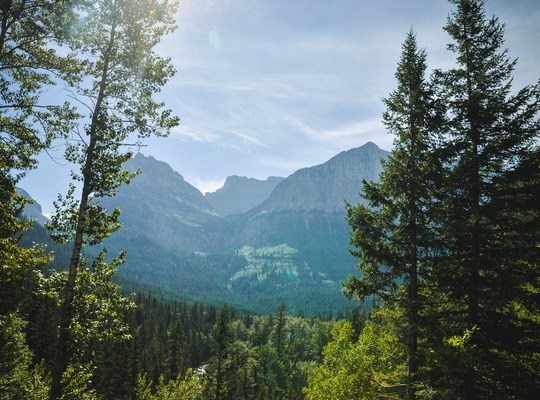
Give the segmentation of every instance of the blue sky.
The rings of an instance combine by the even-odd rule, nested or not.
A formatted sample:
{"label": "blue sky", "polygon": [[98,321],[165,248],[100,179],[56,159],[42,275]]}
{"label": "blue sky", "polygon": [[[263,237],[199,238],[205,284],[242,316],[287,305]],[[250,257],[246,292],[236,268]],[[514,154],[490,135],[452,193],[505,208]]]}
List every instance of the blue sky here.
{"label": "blue sky", "polygon": [[[169,138],[150,139],[142,153],[167,162],[189,182],[204,192],[217,190],[229,175],[256,177],[287,176],[299,168],[319,164],[340,152],[371,141],[390,151],[393,138],[385,132],[381,122],[382,100],[395,86],[394,74],[405,35],[412,27],[416,33],[419,45],[427,50],[429,68],[449,68],[453,63],[453,55],[445,49],[450,37],[442,30],[452,6],[445,0],[182,0],[177,17],[179,29],[159,45],[159,53],[171,58],[178,72],[159,95],[182,120]],[[536,82],[540,77],[540,0],[488,0],[486,7],[488,15],[495,14],[506,24],[506,43],[511,57],[519,59],[515,73],[515,88]],[[58,192],[65,193],[69,179],[69,169],[62,160],[54,162],[47,156],[41,156],[41,165],[20,183],[49,212]]]}

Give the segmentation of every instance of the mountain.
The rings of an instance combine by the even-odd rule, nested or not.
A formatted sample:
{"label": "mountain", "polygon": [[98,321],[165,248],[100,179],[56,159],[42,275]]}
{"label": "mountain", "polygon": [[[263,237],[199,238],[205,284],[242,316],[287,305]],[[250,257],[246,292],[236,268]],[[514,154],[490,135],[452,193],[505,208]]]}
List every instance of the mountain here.
{"label": "mountain", "polygon": [[196,240],[202,236],[200,232],[206,224],[219,220],[219,213],[207,200],[200,191],[186,181],[166,163],[138,153],[134,158],[128,161],[125,165],[127,169],[133,172],[138,170],[142,172],[132,180],[129,185],[122,186],[115,197],[101,199],[101,204],[110,209],[118,207],[122,210],[121,218],[125,227],[116,235],[123,235],[127,233],[132,236],[143,236],[151,240],[177,247],[191,247],[196,246]]}
{"label": "mountain", "polygon": [[382,169],[380,160],[387,157],[388,153],[378,147],[371,141],[360,147],[342,152],[324,163],[313,167],[300,169],[284,180],[279,184],[264,203],[260,206],[260,210],[276,210],[291,209],[295,210],[304,209],[311,209],[332,212],[344,209],[344,200],[354,203],[359,202],[359,193],[361,188],[362,180],[376,180]]}
{"label": "mountain", "polygon": [[23,215],[31,219],[35,220],[42,225],[49,221],[48,218],[43,215],[42,210],[42,206],[34,200],[32,198],[24,189],[20,188],[16,188],[17,193],[22,196],[32,201],[32,203],[26,204],[22,212]]}
{"label": "mountain", "polygon": [[277,184],[285,179],[281,177],[270,177],[265,180],[236,176],[228,176],[223,187],[214,192],[206,192],[205,197],[215,209],[219,211],[222,216],[237,214],[241,214],[250,210],[261,204],[265,200],[266,200]]}
{"label": "mountain", "polygon": [[135,287],[145,287],[204,302],[226,302],[255,312],[271,312],[283,301],[291,313],[302,310],[308,315],[345,312],[355,306],[342,295],[340,282],[355,271],[356,260],[347,251],[350,228],[345,220],[344,199],[357,204],[363,179],[375,179],[381,169],[380,160],[389,154],[370,142],[361,147],[340,153],[323,164],[299,170],[287,178],[273,178],[263,181],[240,177],[229,177],[221,190],[205,196],[165,163],[139,154],[126,163],[128,170],[142,172],[128,184],[120,187],[116,196],[100,200],[107,209],[120,208],[123,228],[116,232],[104,243],[111,256],[123,249],[127,249],[127,262],[119,270],[119,278]]}

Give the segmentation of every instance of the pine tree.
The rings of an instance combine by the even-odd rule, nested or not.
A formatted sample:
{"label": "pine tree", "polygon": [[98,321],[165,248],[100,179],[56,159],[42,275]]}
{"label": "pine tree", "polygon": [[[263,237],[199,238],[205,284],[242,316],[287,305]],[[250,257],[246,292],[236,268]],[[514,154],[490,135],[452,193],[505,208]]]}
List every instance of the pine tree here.
{"label": "pine tree", "polygon": [[168,338],[167,347],[167,355],[166,364],[167,372],[165,378],[169,380],[178,378],[180,374],[184,374],[187,369],[187,362],[189,358],[187,343],[187,339],[184,333],[179,317],[176,316],[171,325],[167,333]]}
{"label": "pine tree", "polygon": [[516,62],[509,59],[507,50],[502,50],[504,27],[496,17],[486,18],[483,0],[450,0],[456,8],[449,18],[445,29],[454,40],[448,48],[456,54],[456,67],[437,74],[439,93],[447,107],[445,133],[441,147],[446,179],[441,191],[441,214],[438,222],[441,250],[434,276],[440,302],[440,311],[444,317],[438,324],[445,326],[446,333],[444,339],[455,345],[454,358],[443,363],[457,365],[458,372],[454,372],[456,383],[438,382],[443,386],[459,385],[455,395],[467,399],[488,398],[529,398],[539,378],[532,373],[526,352],[538,353],[538,342],[531,327],[531,321],[525,323],[519,317],[518,304],[530,301],[530,293],[538,290],[539,270],[534,266],[539,254],[536,246],[540,241],[538,222],[538,198],[538,168],[531,168],[532,155],[538,151],[540,85],[528,86],[518,91],[512,89],[512,75]]}
{"label": "pine tree", "polygon": [[211,343],[211,348],[212,354],[209,362],[208,369],[209,382],[208,387],[208,397],[217,400],[222,400],[230,398],[230,389],[228,386],[228,372],[226,368],[226,361],[229,353],[229,349],[232,342],[232,333],[230,329],[230,323],[229,308],[224,304],[220,309],[217,315],[217,319],[212,332]]}
{"label": "pine tree", "polygon": [[139,145],[141,140],[152,135],[167,135],[170,129],[177,124],[177,118],[171,116],[170,110],[163,110],[163,104],[154,100],[153,96],[174,72],[169,60],[159,57],[153,49],[163,35],[174,29],[173,14],[178,3],[154,0],[135,1],[131,0],[102,0],[82,4],[81,19],[71,32],[70,45],[87,55],[93,56],[85,61],[84,78],[72,91],[79,101],[85,104],[90,113],[87,120],[81,120],[81,129],[76,131],[77,139],[67,146],[66,159],[80,166],[80,174],[74,173],[73,178],[81,184],[80,198],[76,200],[74,184],[65,198],[58,198],[57,209],[50,226],[59,241],[72,240],[73,250],[68,272],[68,277],[63,292],[57,353],[52,378],[51,399],[58,399],[62,393],[62,375],[67,369],[70,357],[70,331],[74,316],[75,286],[81,263],[85,260],[81,255],[84,244],[94,245],[99,243],[120,227],[118,220],[119,209],[109,213],[95,201],[101,197],[113,195],[115,190],[122,184],[129,181],[134,175],[122,170],[122,164],[132,156],[128,140],[135,140],[132,144]]}
{"label": "pine tree", "polygon": [[32,354],[26,345],[23,331],[25,323],[20,317],[13,313],[5,315],[0,315],[0,394],[2,399],[9,400],[29,399],[30,400],[42,400],[46,399],[48,390],[48,382],[41,366],[36,366],[32,368]]}
{"label": "pine tree", "polygon": [[407,35],[403,45],[403,50],[396,74],[397,87],[385,101],[387,109],[382,118],[388,131],[395,135],[394,148],[386,161],[378,183],[364,182],[362,196],[369,201],[369,205],[347,206],[347,219],[352,228],[350,243],[358,249],[350,252],[361,261],[357,267],[363,272],[361,277],[350,276],[346,285],[348,295],[357,297],[361,300],[374,295],[382,300],[386,306],[404,310],[405,320],[405,333],[408,352],[408,368],[407,399],[414,399],[418,381],[418,339],[421,313],[424,306],[420,297],[421,277],[428,265],[430,246],[430,213],[435,161],[431,158],[432,150],[431,128],[434,118],[430,89],[425,79],[426,63],[426,52],[418,49],[415,36],[411,30]]}

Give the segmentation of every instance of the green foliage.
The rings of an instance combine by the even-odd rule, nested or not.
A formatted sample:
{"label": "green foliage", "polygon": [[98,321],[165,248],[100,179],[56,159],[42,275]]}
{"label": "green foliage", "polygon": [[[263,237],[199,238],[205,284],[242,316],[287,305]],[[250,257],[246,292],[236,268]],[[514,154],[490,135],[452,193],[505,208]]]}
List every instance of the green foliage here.
{"label": "green foliage", "polygon": [[354,206],[347,204],[347,219],[352,229],[349,242],[357,249],[350,251],[359,261],[357,268],[362,272],[360,277],[350,276],[345,286],[348,296],[356,297],[363,301],[372,296],[383,300],[385,305],[402,310],[405,317],[402,335],[408,350],[408,398],[414,400],[418,369],[418,336],[422,323],[421,316],[427,305],[422,297],[423,283],[421,277],[428,273],[434,248],[431,234],[433,227],[433,196],[437,172],[437,162],[432,155],[435,145],[432,130],[437,119],[435,102],[430,88],[425,78],[426,66],[426,52],[418,49],[415,35],[409,31],[403,45],[403,49],[396,73],[397,87],[385,101],[387,109],[383,116],[383,120],[389,132],[396,136],[391,154],[385,162],[378,182],[364,182],[362,197],[368,201],[368,205],[361,204]]}
{"label": "green foliage", "polygon": [[102,400],[103,398],[97,395],[95,390],[91,386],[92,373],[88,365],[81,364],[79,365],[70,365],[63,374],[62,381],[64,387],[61,400]]}
{"label": "green foliage", "polygon": [[281,399],[298,398],[302,396],[302,387],[306,385],[308,373],[320,356],[323,348],[329,340],[329,333],[332,323],[324,323],[318,319],[310,320],[300,317],[291,317],[285,314],[285,305],[281,304],[274,316],[254,317],[247,321],[237,320],[224,325],[225,320],[218,313],[218,319],[214,328],[214,339],[212,345],[212,355],[206,369],[205,382],[208,398],[231,399]]}
{"label": "green foliage", "polygon": [[[172,117],[170,110],[163,110],[164,103],[156,102],[153,97],[174,73],[170,60],[159,57],[153,49],[163,36],[175,28],[173,15],[178,3],[157,0],[131,1],[102,0],[94,2],[82,2],[77,4],[79,14],[77,24],[70,26],[69,45],[85,57],[84,68],[81,73],[82,80],[73,83],[74,98],[89,111],[89,115],[79,120],[80,129],[76,131],[77,139],[69,142],[66,147],[65,159],[80,166],[80,173],[73,173],[72,177],[82,185],[80,199],[75,198],[75,185],[71,185],[66,197],[59,196],[50,226],[56,238],[62,242],[73,240],[73,250],[62,302],[57,355],[53,372],[51,399],[60,398],[62,391],[61,376],[68,366],[70,342],[76,339],[80,326],[85,333],[93,330],[74,320],[73,310],[78,300],[75,285],[80,268],[85,268],[80,253],[86,244],[95,245],[100,243],[121,226],[118,220],[120,211],[116,209],[109,213],[96,200],[102,197],[114,195],[115,190],[122,184],[130,181],[137,174],[122,170],[122,164],[132,156],[131,146],[140,146],[142,140],[152,135],[164,136],[178,123],[178,118]],[[95,315],[88,315],[88,325],[99,323],[91,319]],[[104,263],[104,255],[97,258]],[[133,139],[134,143],[127,143],[128,138]]]}
{"label": "green foliage", "polygon": [[538,387],[538,375],[532,372],[537,365],[540,343],[535,335],[539,325],[530,314],[518,314],[519,305],[537,302],[539,277],[537,245],[540,241],[538,194],[540,180],[538,138],[540,130],[540,85],[529,86],[517,91],[512,90],[512,73],[516,63],[502,49],[504,28],[495,17],[486,19],[483,0],[454,0],[455,10],[450,16],[445,29],[454,40],[448,48],[456,54],[456,66],[446,71],[435,71],[429,84],[424,81],[425,52],[418,52],[412,33],[407,36],[396,75],[398,87],[385,102],[387,110],[383,117],[388,130],[396,135],[395,147],[385,164],[378,183],[364,183],[364,195],[370,206],[348,206],[348,220],[352,228],[351,243],[357,248],[352,253],[358,258],[362,276],[350,278],[346,285],[349,295],[362,299],[372,295],[383,301],[383,305],[403,311],[402,335],[408,348],[408,398],[534,398],[534,387]]}
{"label": "green foliage", "polygon": [[2,399],[9,400],[29,399],[30,400],[42,400],[47,398],[49,386],[49,381],[41,365],[32,366],[32,354],[25,342],[25,335],[23,331],[25,323],[20,317],[15,314],[0,315],[0,394]]}
{"label": "green foliage", "polygon": [[456,381],[450,388],[444,377],[433,376],[433,381],[455,393],[465,393],[465,398],[530,398],[532,387],[538,384],[538,378],[531,374],[528,361],[531,353],[538,353],[540,342],[533,338],[533,324],[521,322],[515,313],[515,304],[530,299],[525,287],[538,285],[538,270],[527,263],[538,259],[537,245],[540,241],[540,228],[531,221],[538,220],[538,195],[539,171],[533,160],[538,152],[540,89],[538,84],[518,90],[512,88],[512,74],[516,64],[502,47],[504,42],[504,27],[496,17],[487,18],[484,9],[484,1],[453,1],[456,7],[445,28],[453,40],[449,48],[456,56],[456,66],[448,71],[435,71],[435,85],[446,107],[445,122],[439,127],[442,134],[439,157],[444,168],[438,190],[437,240],[441,243],[441,250],[435,260],[432,279],[437,317],[431,323],[445,326],[444,330],[433,330],[430,337],[440,344],[456,337],[468,336],[467,355],[463,357],[464,346],[453,346],[455,353],[442,351],[454,364]]}
{"label": "green foliage", "polygon": [[70,10],[70,1],[58,0],[15,0],[2,3],[0,18],[0,103],[0,131],[1,135],[0,146],[0,174],[3,188],[8,178],[14,184],[28,169],[35,166],[35,156],[39,151],[48,146],[53,138],[67,134],[71,125],[70,121],[75,117],[73,110],[67,104],[61,105],[42,104],[40,97],[43,87],[54,85],[57,77],[72,81],[77,76],[74,72],[75,63],[73,56],[61,57],[54,48],[55,44],[62,43],[65,39],[65,26],[69,25],[73,19],[73,14]]}
{"label": "green foliage", "polygon": [[203,385],[200,377],[193,373],[189,372],[184,376],[179,375],[177,379],[169,380],[167,383],[162,377],[155,391],[151,391],[151,383],[147,380],[146,376],[139,377],[138,383],[136,391],[135,399],[140,400],[160,400],[164,399],[177,400],[203,400]]}
{"label": "green foliage", "polygon": [[324,358],[322,364],[314,368],[308,376],[308,385],[304,390],[307,400],[343,400],[385,398],[402,398],[405,388],[403,381],[406,375],[406,354],[397,334],[396,317],[386,309],[379,313],[374,321],[368,321],[357,341],[353,340],[354,332],[351,323],[344,321],[336,325],[332,331],[333,340],[324,348]]}

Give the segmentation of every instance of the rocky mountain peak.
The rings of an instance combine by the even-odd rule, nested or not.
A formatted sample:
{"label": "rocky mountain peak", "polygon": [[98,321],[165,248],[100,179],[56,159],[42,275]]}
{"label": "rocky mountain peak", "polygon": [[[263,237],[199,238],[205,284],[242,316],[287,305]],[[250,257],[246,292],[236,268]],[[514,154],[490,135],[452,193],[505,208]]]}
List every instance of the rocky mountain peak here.
{"label": "rocky mountain peak", "polygon": [[264,210],[301,209],[312,209],[330,212],[343,210],[345,199],[353,204],[361,201],[359,194],[361,190],[362,180],[377,180],[379,174],[382,170],[381,160],[387,157],[389,153],[370,141],[363,146],[339,153],[326,162],[312,167],[300,169],[278,184],[267,200],[259,207]]}

